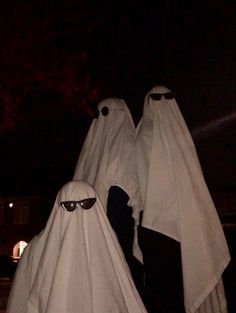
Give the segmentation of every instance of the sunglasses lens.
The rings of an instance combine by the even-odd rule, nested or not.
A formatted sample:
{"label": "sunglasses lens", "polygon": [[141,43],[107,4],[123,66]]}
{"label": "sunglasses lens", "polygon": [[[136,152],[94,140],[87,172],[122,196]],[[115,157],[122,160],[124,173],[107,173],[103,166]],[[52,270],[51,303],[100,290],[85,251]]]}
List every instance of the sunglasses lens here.
{"label": "sunglasses lens", "polygon": [[62,206],[64,210],[71,212],[75,210],[77,205],[76,201],[64,201],[66,202],[61,202],[61,206]]}
{"label": "sunglasses lens", "polygon": [[167,92],[169,93],[165,93],[164,96],[166,99],[173,99],[174,97],[173,93],[171,92]]}
{"label": "sunglasses lens", "polygon": [[103,116],[107,116],[109,112],[109,111],[108,107],[104,106],[101,110],[101,112]]}
{"label": "sunglasses lens", "polygon": [[151,99],[157,101],[161,100],[161,97],[164,96],[166,100],[167,99],[173,99],[174,97],[173,93],[172,92],[168,92],[163,94],[157,93],[150,94]]}
{"label": "sunglasses lens", "polygon": [[90,198],[86,199],[79,201],[80,206],[84,209],[87,210],[91,208],[94,204],[96,202],[96,198]]}
{"label": "sunglasses lens", "polygon": [[163,94],[156,93],[152,93],[154,94],[150,94],[150,98],[153,100],[157,101],[161,99],[162,95]]}

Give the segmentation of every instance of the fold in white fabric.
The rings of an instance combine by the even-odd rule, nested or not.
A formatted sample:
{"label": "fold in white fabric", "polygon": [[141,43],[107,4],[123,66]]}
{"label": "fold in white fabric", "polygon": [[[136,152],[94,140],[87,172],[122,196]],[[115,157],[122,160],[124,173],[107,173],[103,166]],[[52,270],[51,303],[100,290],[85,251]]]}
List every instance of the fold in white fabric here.
{"label": "fold in white fabric", "polygon": [[[117,186],[121,188],[128,194],[129,198],[128,205],[132,207],[135,224],[134,256],[142,262],[142,256],[139,248],[137,244],[137,228],[140,210],[140,196],[137,178],[135,159],[135,126],[129,110],[123,99],[113,98],[107,98],[98,104],[99,117],[93,120],[80,152],[73,179],[86,181],[92,185],[98,194],[105,209],[107,206],[108,193],[111,186]],[[107,110],[104,116],[103,109]]]}
{"label": "fold in white fabric", "polygon": [[[131,275],[116,237],[110,225],[102,205],[93,188],[87,183],[80,181],[74,181],[66,184],[59,192],[45,228],[41,233],[33,238],[22,254],[14,279],[8,301],[7,313],[112,313],[147,313],[132,280]],[[60,206],[61,201],[79,201],[88,198],[97,198],[96,202],[90,209],[85,210],[80,207],[71,212],[66,211]]]}
{"label": "fold in white fabric", "polygon": [[[192,313],[197,311],[210,297],[214,297],[214,304],[218,309],[209,311],[202,308],[199,312],[211,313],[220,312],[227,312],[224,292],[224,288],[218,288],[222,274],[230,259],[228,248],[219,218],[206,184],[203,175],[195,147],[189,131],[175,99],[166,99],[163,94],[171,92],[168,88],[161,86],[156,86],[147,93],[144,104],[143,115],[137,129],[137,141],[136,146],[137,166],[143,212],[142,226],[161,233],[174,239],[181,243],[181,248],[184,288],[185,306],[187,312]],[[149,96],[154,93],[162,94],[159,100],[154,100]],[[218,292],[216,298],[214,295],[216,288]]]}

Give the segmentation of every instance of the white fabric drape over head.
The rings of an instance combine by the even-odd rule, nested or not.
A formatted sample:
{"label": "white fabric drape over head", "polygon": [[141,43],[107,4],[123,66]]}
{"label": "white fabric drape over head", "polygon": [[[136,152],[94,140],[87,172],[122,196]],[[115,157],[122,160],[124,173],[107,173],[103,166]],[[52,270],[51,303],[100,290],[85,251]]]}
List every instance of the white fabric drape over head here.
{"label": "white fabric drape over head", "polygon": [[[138,185],[135,164],[135,127],[129,110],[123,99],[109,98],[100,102],[98,105],[99,116],[93,120],[84,143],[81,150],[75,171],[73,179],[77,179],[86,181],[92,185],[98,194],[105,208],[106,208],[109,188],[112,186],[117,186],[123,189],[128,195],[130,199],[129,204],[133,209],[133,216],[137,219],[139,215],[140,204],[139,199]],[[101,114],[104,108],[108,109],[108,115]]]}
{"label": "white fabric drape over head", "polygon": [[[111,186],[117,186],[121,188],[128,194],[129,198],[128,206],[132,207],[135,224],[134,256],[142,262],[142,256],[137,243],[137,226],[140,210],[140,196],[137,178],[135,159],[135,126],[129,110],[124,100],[116,98],[107,98],[98,104],[99,117],[93,120],[80,153],[73,179],[86,181],[92,185],[98,194],[106,210],[107,205],[108,193]],[[108,111],[104,114],[104,109]]]}
{"label": "white fabric drape over head", "polygon": [[[101,203],[92,187],[84,182],[74,181],[66,184],[59,192],[45,228],[40,234],[33,238],[22,254],[16,273],[8,301],[7,312],[12,313],[129,313],[147,313],[132,280],[131,275],[116,237],[110,225]],[[61,201],[79,201],[88,198],[97,198],[96,202],[88,211],[79,207],[70,213],[60,206]]]}
{"label": "white fabric drape over head", "polygon": [[[164,234],[180,242],[181,248],[185,302],[186,312],[193,313],[202,305],[209,295],[215,300],[215,311],[208,312],[226,312],[226,306],[223,288],[219,288],[221,276],[230,259],[228,248],[218,215],[205,182],[194,144],[183,117],[174,98],[166,99],[163,94],[171,92],[166,87],[156,86],[145,97],[143,116],[138,126],[136,150],[138,175],[141,193],[141,199],[143,210],[142,226]],[[158,94],[162,94],[159,100],[153,100],[150,94]],[[217,291],[219,297],[212,296]],[[220,310],[216,308],[219,303]]]}

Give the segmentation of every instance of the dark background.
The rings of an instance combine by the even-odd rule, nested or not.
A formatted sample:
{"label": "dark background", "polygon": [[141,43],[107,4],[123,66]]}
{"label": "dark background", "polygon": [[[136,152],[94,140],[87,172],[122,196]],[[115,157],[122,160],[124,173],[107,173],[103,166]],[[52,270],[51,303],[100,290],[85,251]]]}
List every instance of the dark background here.
{"label": "dark background", "polygon": [[129,2],[99,1],[93,4],[86,1],[21,1],[11,0],[0,3],[0,197],[35,195],[54,195],[63,184],[72,178],[79,152],[93,117],[93,111],[100,100],[110,96],[124,98],[131,111],[136,124],[141,116],[145,94],[155,85],[165,85],[176,94],[176,99],[194,139],[207,184],[213,194],[235,194],[236,163],[235,144],[235,121],[236,115],[235,98],[235,36],[236,32],[235,19],[235,1],[218,0],[210,1],[161,1]]}

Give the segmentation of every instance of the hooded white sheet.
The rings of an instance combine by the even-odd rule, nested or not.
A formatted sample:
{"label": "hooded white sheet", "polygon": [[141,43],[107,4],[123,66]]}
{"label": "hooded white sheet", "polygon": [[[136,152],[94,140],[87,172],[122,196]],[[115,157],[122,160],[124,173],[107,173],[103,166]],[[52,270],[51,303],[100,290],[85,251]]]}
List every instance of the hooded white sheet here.
{"label": "hooded white sheet", "polygon": [[[147,313],[135,287],[117,239],[110,225],[101,203],[92,187],[84,182],[74,181],[66,184],[59,192],[45,228],[40,234],[33,238],[25,249],[18,265],[8,302],[7,313],[135,313]],[[78,207],[72,212],[65,211],[60,205],[61,201],[80,200],[97,197],[96,203],[88,211]]]}
{"label": "hooded white sheet", "polygon": [[[140,196],[138,184],[135,160],[135,126],[129,110],[123,99],[113,98],[107,98],[98,104],[99,117],[93,120],[84,143],[82,147],[76,167],[73,179],[86,181],[92,185],[98,194],[102,202],[105,209],[107,208],[108,193],[111,186],[117,186],[121,188],[128,194],[129,198],[128,205],[132,207],[133,211],[133,215],[135,222],[134,256],[142,262],[142,256],[139,248],[137,244],[137,226],[140,210]],[[105,117],[102,113],[103,108],[108,108],[108,113]]]}
{"label": "hooded white sheet", "polygon": [[153,100],[148,96],[152,93],[166,93],[171,91],[165,87],[157,85],[145,97],[143,116],[138,126],[136,148],[137,154],[137,166],[143,212],[142,226],[161,233],[174,239],[181,243],[181,248],[184,288],[185,306],[187,313],[199,312],[206,313],[222,313],[227,311],[223,285],[221,279],[222,274],[230,259],[228,248],[220,221],[204,179],[193,141],[175,99],[166,100],[163,95],[160,100]]}

